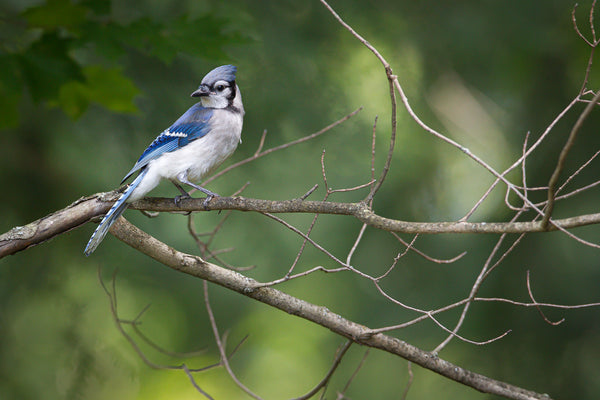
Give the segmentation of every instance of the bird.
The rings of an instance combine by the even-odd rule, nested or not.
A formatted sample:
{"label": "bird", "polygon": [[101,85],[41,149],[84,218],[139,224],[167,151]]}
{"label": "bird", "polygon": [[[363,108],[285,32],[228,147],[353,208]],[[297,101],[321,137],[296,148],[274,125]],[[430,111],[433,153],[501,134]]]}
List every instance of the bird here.
{"label": "bird", "polygon": [[232,65],[222,65],[212,70],[204,76],[197,90],[192,93],[191,97],[199,97],[200,101],[192,106],[168,128],[158,135],[142,154],[135,164],[122,180],[121,184],[137,172],[137,176],[128,186],[103,218],[87,243],[84,253],[87,257],[98,247],[112,225],[127,208],[129,204],[142,198],[164,179],[171,181],[182,194],[174,199],[177,204],[183,198],[189,197],[189,193],[183,188],[182,184],[188,185],[207,194],[203,204],[205,208],[217,194],[194,183],[199,181],[213,171],[234,152],[241,140],[244,111],[241,94],[236,82],[237,67]]}

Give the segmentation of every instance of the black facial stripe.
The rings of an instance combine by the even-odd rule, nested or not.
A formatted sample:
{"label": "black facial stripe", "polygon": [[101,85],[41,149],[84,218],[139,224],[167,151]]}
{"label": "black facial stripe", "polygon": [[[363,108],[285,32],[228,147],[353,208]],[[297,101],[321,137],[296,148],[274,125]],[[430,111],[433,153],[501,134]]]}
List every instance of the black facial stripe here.
{"label": "black facial stripe", "polygon": [[236,86],[235,81],[232,81],[228,84],[230,84],[230,87],[231,91],[227,98],[228,100],[228,107],[233,107],[233,101],[235,97],[236,93]]}
{"label": "black facial stripe", "polygon": [[236,86],[235,81],[231,81],[233,82],[230,82],[231,93],[230,94],[228,97],[229,100],[230,98],[231,102],[235,96],[236,92]]}

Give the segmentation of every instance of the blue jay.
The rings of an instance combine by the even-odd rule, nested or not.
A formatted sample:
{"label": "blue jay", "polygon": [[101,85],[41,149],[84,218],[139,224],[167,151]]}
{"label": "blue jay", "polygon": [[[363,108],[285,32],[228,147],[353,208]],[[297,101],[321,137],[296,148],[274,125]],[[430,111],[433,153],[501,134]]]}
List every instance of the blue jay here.
{"label": "blue jay", "polygon": [[158,136],[146,149],[133,167],[123,179],[122,183],[135,173],[140,172],[104,217],[87,244],[84,252],[87,257],[96,249],[105,236],[111,226],[125,210],[131,202],[141,199],[159,183],[161,179],[169,179],[183,194],[174,198],[177,203],[181,197],[190,197],[180,184],[186,184],[201,191],[207,195],[204,206],[218,194],[191,182],[198,182],[217,167],[234,152],[241,140],[244,110],[240,91],[235,81],[237,68],[231,65],[224,65],[211,70],[203,79],[198,89],[191,94],[192,97],[200,97],[200,102],[192,106],[172,125]]}

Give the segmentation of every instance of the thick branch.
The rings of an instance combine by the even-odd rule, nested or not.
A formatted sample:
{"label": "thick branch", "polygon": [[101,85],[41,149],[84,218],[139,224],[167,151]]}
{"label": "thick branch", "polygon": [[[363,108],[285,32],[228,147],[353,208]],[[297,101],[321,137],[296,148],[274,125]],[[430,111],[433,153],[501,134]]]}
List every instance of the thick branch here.
{"label": "thick branch", "polygon": [[173,269],[217,284],[295,316],[303,318],[326,328],[357,343],[382,350],[394,354],[455,381],[471,387],[482,392],[494,394],[513,399],[550,399],[547,395],[535,393],[464,369],[403,341],[380,333],[371,335],[369,328],[346,319],[324,307],[312,304],[270,287],[260,287],[260,283],[237,272],[206,262],[199,257],[179,252],[144,232],[121,217],[113,226],[110,232],[128,245]]}
{"label": "thick branch", "polygon": [[[305,201],[300,199],[277,201],[245,198],[241,197],[219,197],[212,199],[209,205],[211,210],[227,210],[250,211],[265,213],[311,213],[353,216],[362,222],[372,227],[392,232],[405,233],[439,234],[444,233],[493,233],[491,234],[541,232],[572,228],[600,223],[600,213],[583,215],[562,219],[553,220],[555,224],[544,227],[542,222],[533,221],[517,222],[411,222],[392,219],[377,215],[364,203],[345,203],[314,201]],[[112,204],[119,197],[119,191],[113,191],[82,198],[65,208],[24,226],[18,226],[0,236],[0,258],[44,242],[81,225],[106,213]],[[203,198],[182,199],[178,207],[171,198],[146,198],[132,204],[130,208],[140,210],[170,212],[181,212],[204,211]]]}
{"label": "thick branch", "polygon": [[92,196],[81,198],[65,208],[48,215],[28,224],[29,225],[15,227],[0,236],[0,258],[42,243],[70,230],[78,227],[88,222],[93,218],[105,214],[109,209],[113,202],[117,200],[119,193],[116,189],[115,191],[96,194]]}

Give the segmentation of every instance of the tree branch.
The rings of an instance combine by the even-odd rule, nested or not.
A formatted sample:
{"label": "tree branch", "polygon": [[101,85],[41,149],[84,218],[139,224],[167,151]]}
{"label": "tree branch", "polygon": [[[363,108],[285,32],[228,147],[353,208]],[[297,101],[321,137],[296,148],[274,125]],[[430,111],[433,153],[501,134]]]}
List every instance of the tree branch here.
{"label": "tree branch", "polygon": [[144,232],[121,217],[111,228],[110,232],[128,245],[173,269],[214,283],[293,315],[300,317],[324,327],[359,344],[379,349],[403,358],[455,381],[471,387],[481,392],[499,395],[511,399],[526,400],[539,399],[550,400],[549,396],[527,390],[469,371],[403,341],[381,333],[371,334],[371,330],[367,327],[346,319],[324,307],[318,306],[269,287],[261,287],[259,282],[234,271],[209,263],[196,256],[180,252]]}
{"label": "tree branch", "polygon": [[[349,203],[314,201],[304,201],[300,199],[277,201],[236,197],[215,197],[209,204],[211,210],[227,210],[250,211],[262,213],[313,213],[352,216],[371,227],[397,233],[426,234],[457,233],[488,233],[493,234],[545,232],[573,228],[600,223],[600,213],[580,215],[562,219],[553,220],[553,224],[545,227],[541,221],[503,222],[412,222],[392,219],[377,215],[364,203]],[[17,226],[0,236],[0,258],[11,255],[78,227],[107,212],[120,193],[120,189],[110,192],[100,193],[80,199],[63,209],[55,212],[24,226]],[[129,205],[131,209],[150,211],[173,212],[183,212],[206,211],[203,205],[204,198],[190,198],[181,200],[178,207],[171,198],[145,198]]]}
{"label": "tree branch", "polygon": [[44,242],[80,226],[88,222],[95,217],[103,216],[118,198],[120,194],[118,189],[110,192],[100,193],[87,197],[83,197],[77,200],[65,208],[43,217],[24,226],[17,226],[0,236],[0,258],[13,254]]}

